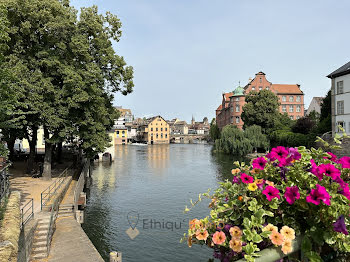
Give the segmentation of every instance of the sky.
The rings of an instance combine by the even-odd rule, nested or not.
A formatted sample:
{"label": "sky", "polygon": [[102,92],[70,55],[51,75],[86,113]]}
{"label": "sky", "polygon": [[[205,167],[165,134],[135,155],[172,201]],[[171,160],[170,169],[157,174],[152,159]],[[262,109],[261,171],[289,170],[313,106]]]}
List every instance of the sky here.
{"label": "sky", "polygon": [[250,78],[260,71],[265,72],[267,80],[275,84],[300,84],[305,96],[306,109],[314,96],[324,96],[330,88],[330,80],[325,76],[350,61],[350,35],[349,31],[350,21],[350,0],[295,0],[291,1],[269,0],[101,0],[71,0],[71,4],[77,8],[98,5],[100,13],[110,12],[118,16],[122,23],[122,39],[117,43],[112,43],[117,54],[124,57],[125,61],[134,68],[134,92],[125,96],[116,93],[114,105],[131,109],[135,117],[146,117],[160,115],[167,119],[178,118],[189,122],[193,115],[197,122],[207,117],[211,120],[215,115],[215,111],[222,101],[222,92],[232,92],[238,85],[245,86]]}

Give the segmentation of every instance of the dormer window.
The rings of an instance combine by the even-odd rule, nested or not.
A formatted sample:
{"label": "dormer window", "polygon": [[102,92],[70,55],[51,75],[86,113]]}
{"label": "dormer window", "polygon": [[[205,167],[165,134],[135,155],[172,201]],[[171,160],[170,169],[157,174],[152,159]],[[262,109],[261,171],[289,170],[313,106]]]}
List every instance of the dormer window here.
{"label": "dormer window", "polygon": [[255,91],[255,86],[252,86],[252,90]]}

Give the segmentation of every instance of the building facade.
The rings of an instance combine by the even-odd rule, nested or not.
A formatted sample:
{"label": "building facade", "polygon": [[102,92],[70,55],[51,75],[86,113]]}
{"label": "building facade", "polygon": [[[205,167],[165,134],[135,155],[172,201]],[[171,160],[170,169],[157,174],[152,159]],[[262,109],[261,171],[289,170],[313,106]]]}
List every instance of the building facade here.
{"label": "building facade", "polygon": [[332,131],[333,137],[337,133],[342,133],[338,126],[342,127],[349,136],[350,132],[350,62],[347,63],[330,74],[327,77],[331,79],[332,108]]}
{"label": "building facade", "polygon": [[282,113],[287,113],[292,120],[296,120],[304,116],[304,95],[300,88],[300,85],[278,84],[273,84],[266,79],[265,73],[261,72],[256,74],[254,79],[250,80],[248,84],[244,88],[239,86],[232,92],[222,94],[222,102],[216,110],[216,123],[220,129],[229,124],[235,125],[242,129],[244,124],[241,118],[241,116],[245,102],[245,95],[250,93],[252,91],[258,92],[262,90],[268,90],[274,93],[278,98],[280,103],[279,112]]}
{"label": "building facade", "polygon": [[312,112],[314,111],[319,114],[321,113],[321,108],[322,102],[324,98],[325,97],[313,97],[312,101],[311,101],[309,106],[306,112],[306,115],[308,115]]}
{"label": "building facade", "polygon": [[169,125],[161,116],[157,116],[146,120],[148,121],[147,122],[147,128],[144,129],[145,134],[144,136],[148,144],[169,144],[170,140],[170,130]]}

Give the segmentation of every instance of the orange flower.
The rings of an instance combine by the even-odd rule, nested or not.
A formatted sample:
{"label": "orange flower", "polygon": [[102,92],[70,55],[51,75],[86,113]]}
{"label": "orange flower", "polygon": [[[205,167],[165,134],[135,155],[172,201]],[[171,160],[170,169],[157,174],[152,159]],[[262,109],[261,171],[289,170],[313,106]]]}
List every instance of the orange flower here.
{"label": "orange flower", "polygon": [[189,228],[192,230],[196,228],[200,228],[203,227],[203,223],[199,220],[198,219],[194,219],[190,221],[189,222]]}
{"label": "orange flower", "polygon": [[288,254],[288,253],[292,252],[293,249],[292,244],[290,240],[288,240],[284,242],[282,246],[282,251],[284,254]]}
{"label": "orange flower", "polygon": [[231,227],[229,231],[232,238],[236,239],[240,239],[242,235],[242,231],[239,227],[235,226],[233,227]]}
{"label": "orange flower", "polygon": [[274,182],[272,182],[267,180],[265,181],[267,185],[272,186],[274,186]]}
{"label": "orange flower", "polygon": [[206,241],[208,237],[208,235],[209,235],[207,230],[202,231],[198,230],[196,233],[196,237],[198,240],[202,240]]}
{"label": "orange flower", "polygon": [[278,232],[278,228],[275,226],[271,224],[269,224],[263,228],[262,231],[263,231]]}
{"label": "orange flower", "polygon": [[243,201],[243,196],[239,196],[238,199],[239,201]]}
{"label": "orange flower", "polygon": [[281,246],[284,242],[284,236],[283,238],[282,234],[278,233],[277,231],[273,231],[270,235],[269,237],[271,241],[274,245]]}
{"label": "orange flower", "polygon": [[265,181],[262,179],[256,179],[254,183],[258,185],[263,183]]}
{"label": "orange flower", "polygon": [[235,239],[231,239],[229,243],[230,248],[235,252],[240,253],[242,250],[242,241]]}
{"label": "orange flower", "polygon": [[255,168],[255,170],[254,168],[251,172],[251,174],[256,174],[260,172],[260,170]]}
{"label": "orange flower", "polygon": [[218,232],[214,233],[212,240],[214,244],[218,245],[222,245],[225,242],[226,238],[225,233],[221,231],[216,231]]}
{"label": "orange flower", "polygon": [[242,171],[238,168],[234,169],[233,170],[232,168],[231,173],[234,175],[238,174]]}
{"label": "orange flower", "polygon": [[280,231],[280,232],[286,240],[294,240],[295,238],[295,231],[291,228],[287,226],[283,226],[281,230]]}

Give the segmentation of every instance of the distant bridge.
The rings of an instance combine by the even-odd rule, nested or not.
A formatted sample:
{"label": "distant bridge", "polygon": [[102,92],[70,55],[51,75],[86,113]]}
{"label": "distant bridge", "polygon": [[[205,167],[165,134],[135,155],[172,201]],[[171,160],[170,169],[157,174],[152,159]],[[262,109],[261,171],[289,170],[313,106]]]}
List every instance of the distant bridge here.
{"label": "distant bridge", "polygon": [[194,134],[186,134],[188,135],[180,134],[172,134],[174,135],[170,135],[170,143],[180,143],[184,144],[193,143],[200,143],[203,141],[207,141],[207,139],[208,135]]}

